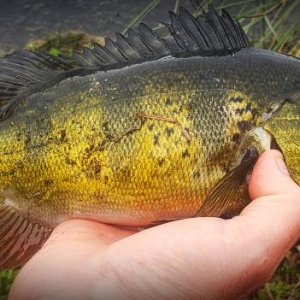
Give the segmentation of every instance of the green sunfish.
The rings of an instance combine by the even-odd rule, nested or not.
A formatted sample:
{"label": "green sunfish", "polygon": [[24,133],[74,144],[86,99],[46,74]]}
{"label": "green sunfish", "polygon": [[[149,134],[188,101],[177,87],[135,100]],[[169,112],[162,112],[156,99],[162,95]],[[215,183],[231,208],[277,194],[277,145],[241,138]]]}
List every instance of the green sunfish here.
{"label": "green sunfish", "polygon": [[105,46],[95,46],[71,57],[55,57],[45,53],[23,51],[14,53],[0,60],[0,269],[21,266],[41,247],[55,226],[66,219],[80,218],[127,226],[148,226],[162,222],[198,216],[230,217],[238,214],[249,201],[246,180],[258,156],[267,149],[276,148],[282,150],[293,179],[300,184],[300,59],[266,50],[251,48],[242,27],[225,12],[220,14],[211,8],[197,19],[183,8],[178,14],[170,13],[171,21],[165,25],[166,33],[159,33],[142,24],[135,30],[130,29],[126,36],[118,33],[115,41],[106,38]]}

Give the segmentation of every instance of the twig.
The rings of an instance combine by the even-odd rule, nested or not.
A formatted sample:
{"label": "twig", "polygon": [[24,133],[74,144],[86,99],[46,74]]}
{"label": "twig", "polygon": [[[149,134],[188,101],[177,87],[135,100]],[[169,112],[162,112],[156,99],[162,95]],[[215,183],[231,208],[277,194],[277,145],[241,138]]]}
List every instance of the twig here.
{"label": "twig", "polygon": [[139,117],[141,117],[156,120],[165,121],[170,123],[175,124],[179,126],[181,130],[183,135],[185,136],[188,141],[191,141],[191,136],[186,128],[183,127],[180,123],[180,122],[174,119],[162,116],[155,115],[151,115],[141,112],[136,112],[135,114]]}

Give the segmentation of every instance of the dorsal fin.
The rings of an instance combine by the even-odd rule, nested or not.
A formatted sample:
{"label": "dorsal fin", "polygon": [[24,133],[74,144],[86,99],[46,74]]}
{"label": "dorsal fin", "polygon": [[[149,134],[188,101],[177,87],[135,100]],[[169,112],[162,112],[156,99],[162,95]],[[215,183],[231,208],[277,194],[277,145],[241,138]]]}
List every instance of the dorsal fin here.
{"label": "dorsal fin", "polygon": [[203,12],[202,16],[195,18],[184,8],[180,8],[178,16],[174,12],[169,12],[171,21],[169,24],[164,24],[170,33],[166,36],[160,35],[143,23],[135,30],[129,29],[126,37],[118,32],[116,42],[109,39],[105,39],[105,46],[95,45],[93,49],[85,49],[82,54],[76,53],[71,59],[73,63],[85,67],[96,67],[105,70],[150,60],[154,60],[166,56],[182,57],[195,56],[219,56],[233,53],[249,46],[247,37],[239,23],[235,22],[225,10],[220,16],[212,6],[207,12]]}
{"label": "dorsal fin", "polygon": [[61,56],[59,58],[43,52],[19,51],[7,56],[0,61],[0,119],[4,117],[9,108],[14,104],[16,100],[42,90],[68,77],[76,75],[83,75],[92,71],[81,68],[77,64]]}
{"label": "dorsal fin", "polygon": [[93,49],[85,48],[82,53],[76,53],[70,58],[60,56],[55,57],[48,54],[25,51],[17,52],[4,58],[0,62],[0,111],[3,118],[8,110],[18,99],[43,90],[66,78],[77,75],[82,76],[97,71],[113,69],[157,59],[167,56],[179,57],[200,56],[219,56],[233,53],[248,46],[248,39],[240,25],[232,19],[224,10],[220,16],[211,6],[207,12],[203,12],[202,16],[195,18],[185,9],[181,8],[178,15],[170,11],[171,22],[163,25],[168,29],[168,34],[160,34],[143,23],[135,30],[129,29],[126,37],[118,32],[115,42],[107,38],[104,47],[96,44]]}
{"label": "dorsal fin", "polygon": [[65,63],[62,59],[55,57],[45,53],[37,53],[26,51],[20,51],[12,54],[1,60],[0,67],[0,84],[1,82],[0,97],[1,101],[8,100],[20,93],[30,86],[36,85],[43,82],[50,80],[66,70],[70,69],[69,63]]}

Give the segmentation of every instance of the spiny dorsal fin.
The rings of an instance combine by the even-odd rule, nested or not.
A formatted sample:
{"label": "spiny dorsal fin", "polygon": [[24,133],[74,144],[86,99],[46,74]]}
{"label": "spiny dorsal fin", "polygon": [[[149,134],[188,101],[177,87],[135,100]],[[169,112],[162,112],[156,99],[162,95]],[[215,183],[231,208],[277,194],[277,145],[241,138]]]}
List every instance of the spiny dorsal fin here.
{"label": "spiny dorsal fin", "polygon": [[1,101],[9,100],[30,86],[36,85],[46,81],[69,69],[70,69],[69,63],[64,62],[64,60],[45,53],[37,53],[26,51],[20,51],[12,54],[1,60],[0,67],[0,97]]}
{"label": "spiny dorsal fin", "polygon": [[208,11],[198,18],[194,18],[186,9],[181,8],[178,15],[170,12],[171,23],[165,25],[169,34],[160,34],[143,23],[135,30],[129,29],[126,37],[118,32],[115,42],[107,38],[104,47],[96,44],[93,49],[85,48],[82,53],[76,53],[70,58],[61,56],[55,57],[48,54],[25,51],[17,52],[4,58],[0,62],[0,119],[6,116],[9,109],[17,100],[50,87],[64,79],[73,76],[82,76],[93,72],[118,68],[161,58],[167,56],[179,57],[200,56],[219,56],[233,53],[248,46],[248,40],[241,26],[230,17],[224,10],[220,16],[211,6]]}
{"label": "spiny dorsal fin", "polygon": [[85,48],[82,53],[75,53],[71,58],[72,64],[77,64],[82,67],[96,67],[100,70],[106,70],[134,64],[146,61],[158,59],[171,54],[171,53],[167,46],[165,41],[145,24],[141,23],[136,31],[131,29],[128,32],[127,38],[120,33],[115,34],[117,35],[116,42],[108,38],[105,39],[105,46],[95,45],[93,49]]}
{"label": "spiny dorsal fin", "polygon": [[203,12],[203,15],[196,19],[185,9],[181,7],[178,15],[170,11],[170,16],[171,22],[165,25],[170,33],[166,36],[162,36],[143,23],[135,30],[130,29],[126,37],[118,32],[116,42],[109,39],[105,39],[105,46],[95,45],[93,49],[85,49],[82,54],[76,53],[71,59],[74,63],[84,67],[97,67],[103,70],[129,65],[149,60],[154,60],[165,56],[184,57],[199,55],[200,56],[216,56],[230,54],[249,46],[247,37],[240,25],[232,19],[228,13],[224,10],[220,16],[214,8],[210,7],[208,12]]}
{"label": "spiny dorsal fin", "polygon": [[56,57],[46,53],[42,52],[19,51],[7,56],[0,61],[0,119],[4,117],[9,108],[14,104],[16,100],[29,95],[43,90],[68,77],[76,75],[83,75],[92,71],[85,68],[81,68],[75,63],[62,56]]}

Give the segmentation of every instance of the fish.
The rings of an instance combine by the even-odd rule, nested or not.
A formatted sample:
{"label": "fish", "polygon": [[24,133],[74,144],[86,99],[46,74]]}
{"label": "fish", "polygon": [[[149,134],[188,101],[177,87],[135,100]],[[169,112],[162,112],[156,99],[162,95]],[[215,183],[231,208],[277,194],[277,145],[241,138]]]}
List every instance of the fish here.
{"label": "fish", "polygon": [[0,62],[0,269],[22,266],[39,250],[57,225],[66,220],[77,218],[124,226],[145,227],[179,219],[210,216],[227,218],[237,215],[250,201],[247,185],[247,180],[258,157],[267,149],[278,149],[283,153],[293,179],[300,185],[300,60],[294,57],[252,47],[241,25],[224,10],[220,13],[212,7],[196,18],[182,7],[177,14],[170,12],[170,23],[164,23],[161,33],[141,23],[136,29],[129,29],[126,35],[117,33],[115,41],[106,37],[104,46],[95,45],[69,57],[55,56],[41,52],[20,51],[6,56]]}

